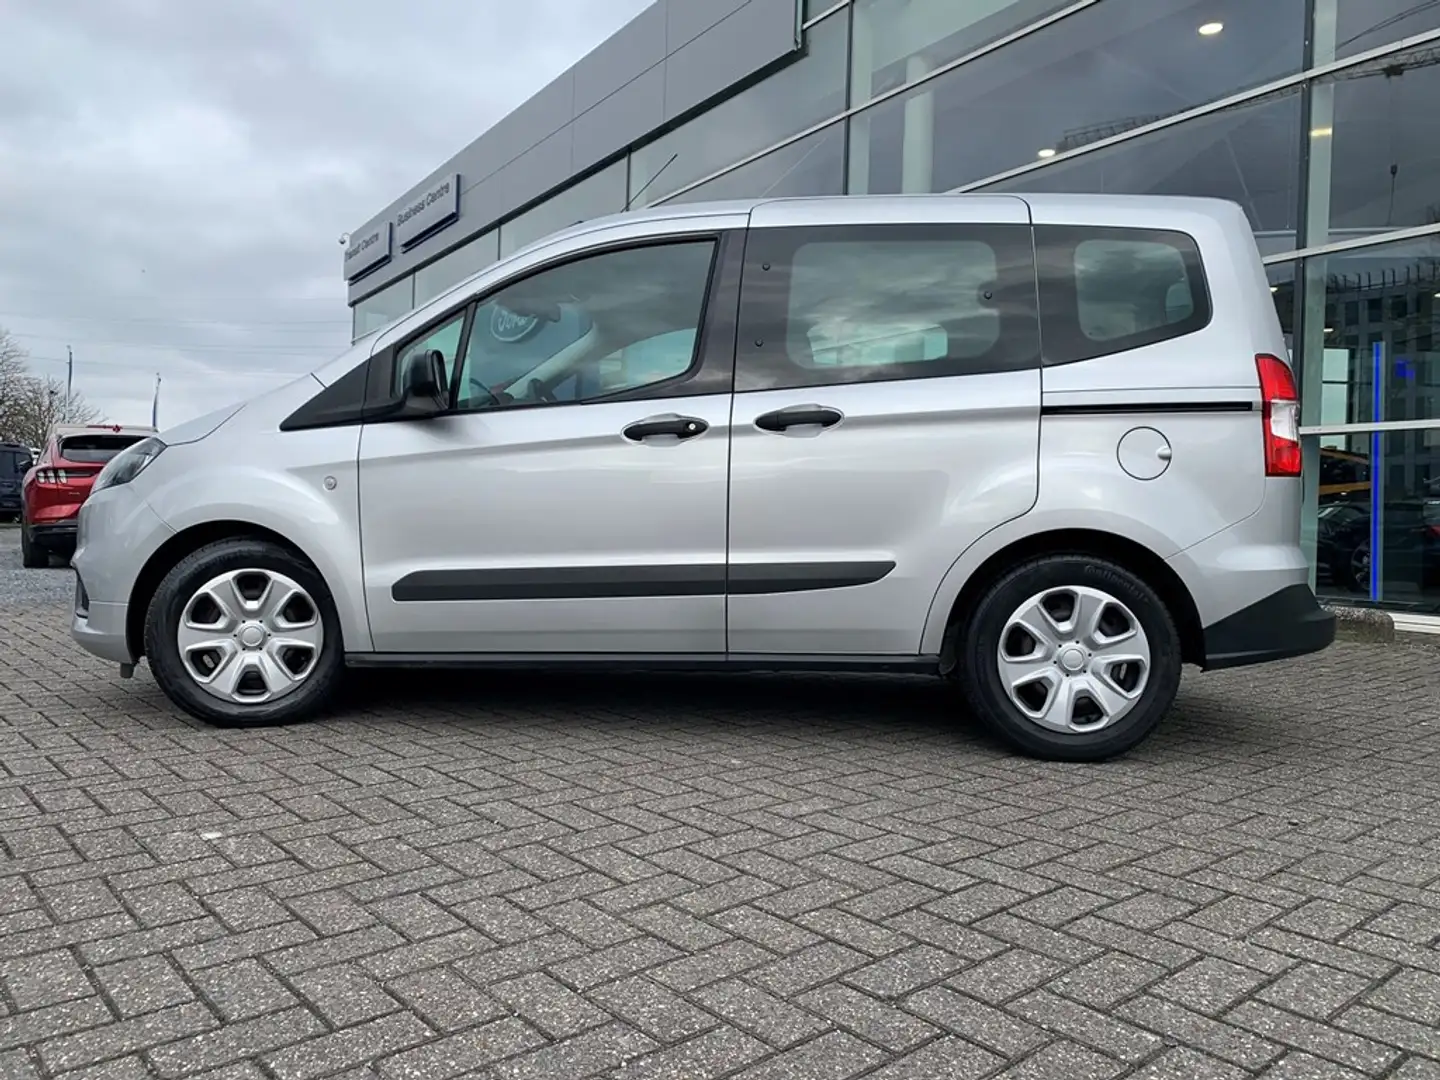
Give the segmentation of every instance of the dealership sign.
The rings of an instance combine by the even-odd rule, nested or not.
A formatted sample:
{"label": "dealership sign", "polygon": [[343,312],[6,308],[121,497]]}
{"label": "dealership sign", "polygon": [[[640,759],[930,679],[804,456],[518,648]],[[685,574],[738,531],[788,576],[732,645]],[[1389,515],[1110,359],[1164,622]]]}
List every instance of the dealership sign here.
{"label": "dealership sign", "polygon": [[392,230],[390,222],[386,221],[368,228],[364,232],[351,238],[344,255],[343,270],[346,281],[352,282],[390,259],[392,254]]}
{"label": "dealership sign", "polygon": [[408,249],[423,239],[454,221],[459,215],[460,176],[452,173],[405,200],[396,214],[394,223],[396,239],[402,250]]}
{"label": "dealership sign", "polygon": [[536,328],[540,321],[538,316],[517,314],[498,304],[493,305],[490,322],[491,335],[498,341],[505,344],[515,344],[525,340]]}

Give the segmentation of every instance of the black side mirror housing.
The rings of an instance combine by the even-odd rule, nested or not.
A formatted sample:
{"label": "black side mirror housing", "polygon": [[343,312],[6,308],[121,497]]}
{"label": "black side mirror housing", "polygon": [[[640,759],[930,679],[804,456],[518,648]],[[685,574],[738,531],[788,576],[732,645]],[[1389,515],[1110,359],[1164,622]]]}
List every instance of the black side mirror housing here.
{"label": "black side mirror housing", "polygon": [[437,350],[430,350],[413,355],[407,362],[403,382],[406,410],[427,414],[439,413],[448,407],[448,386],[446,374],[446,362],[443,354]]}

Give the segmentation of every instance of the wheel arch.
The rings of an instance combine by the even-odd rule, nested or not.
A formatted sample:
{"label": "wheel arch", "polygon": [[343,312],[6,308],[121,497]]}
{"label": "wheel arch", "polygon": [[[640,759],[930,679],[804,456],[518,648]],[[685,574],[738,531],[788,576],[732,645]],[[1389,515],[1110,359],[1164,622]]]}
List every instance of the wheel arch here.
{"label": "wheel arch", "polygon": [[985,558],[966,578],[946,615],[941,653],[943,667],[948,671],[954,664],[957,633],[979,599],[982,590],[998,576],[1029,559],[1051,555],[1072,553],[1104,558],[1136,574],[1156,591],[1174,620],[1179,633],[1182,661],[1203,666],[1205,659],[1203,626],[1192,595],[1176,571],[1150,548],[1136,540],[1099,529],[1069,528],[1043,531],[1016,539]]}
{"label": "wheel arch", "polygon": [[126,640],[130,655],[138,659],[144,655],[144,628],[150,604],[162,580],[182,559],[208,545],[225,540],[248,539],[270,542],[286,549],[306,562],[324,577],[315,560],[299,545],[274,530],[252,522],[237,520],[219,520],[193,525],[170,536],[150,557],[137,576],[130,595],[126,611]]}

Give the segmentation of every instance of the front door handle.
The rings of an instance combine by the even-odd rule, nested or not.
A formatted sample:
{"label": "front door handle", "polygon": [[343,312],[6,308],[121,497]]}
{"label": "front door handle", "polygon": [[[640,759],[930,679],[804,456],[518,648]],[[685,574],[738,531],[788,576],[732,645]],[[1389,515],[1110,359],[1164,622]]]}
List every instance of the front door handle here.
{"label": "front door handle", "polygon": [[795,405],[763,414],[755,420],[755,425],[763,431],[778,433],[783,432],[792,427],[817,425],[823,428],[828,428],[840,422],[844,417],[840,411],[829,407],[814,405]]}
{"label": "front door handle", "polygon": [[668,414],[649,417],[631,424],[623,429],[623,435],[628,439],[639,442],[649,438],[664,436],[673,436],[680,440],[692,438],[704,433],[710,425],[704,420],[697,417]]}

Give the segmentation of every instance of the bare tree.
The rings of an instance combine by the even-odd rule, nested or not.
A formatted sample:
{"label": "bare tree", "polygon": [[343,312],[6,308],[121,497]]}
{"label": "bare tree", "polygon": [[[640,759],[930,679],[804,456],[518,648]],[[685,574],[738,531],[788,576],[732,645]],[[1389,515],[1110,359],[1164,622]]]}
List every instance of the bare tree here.
{"label": "bare tree", "polygon": [[30,370],[28,354],[7,331],[0,329],[0,441],[12,441],[35,447],[42,446],[56,423],[91,423],[99,419],[101,413],[80,395],[73,393],[67,395],[65,385],[57,379],[39,377]]}
{"label": "bare tree", "polygon": [[0,440],[15,441],[15,435],[10,431],[11,417],[21,399],[27,395],[26,381],[30,378],[27,353],[4,329],[0,327]]}

